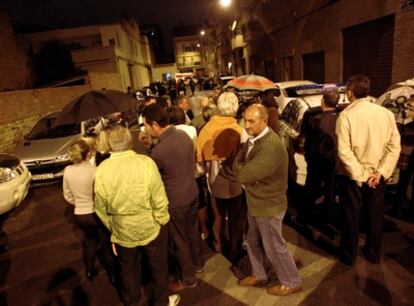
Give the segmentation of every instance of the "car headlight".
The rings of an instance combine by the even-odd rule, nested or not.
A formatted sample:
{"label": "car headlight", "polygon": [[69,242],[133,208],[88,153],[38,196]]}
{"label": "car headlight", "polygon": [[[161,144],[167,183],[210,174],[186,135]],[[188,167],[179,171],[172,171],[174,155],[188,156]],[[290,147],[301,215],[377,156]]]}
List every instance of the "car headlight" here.
{"label": "car headlight", "polygon": [[67,152],[63,152],[65,153],[62,153],[57,156],[56,156],[55,160],[62,162],[65,161],[69,160],[69,153]]}
{"label": "car headlight", "polygon": [[12,180],[16,178],[18,175],[13,169],[6,167],[0,167],[0,183],[4,183]]}

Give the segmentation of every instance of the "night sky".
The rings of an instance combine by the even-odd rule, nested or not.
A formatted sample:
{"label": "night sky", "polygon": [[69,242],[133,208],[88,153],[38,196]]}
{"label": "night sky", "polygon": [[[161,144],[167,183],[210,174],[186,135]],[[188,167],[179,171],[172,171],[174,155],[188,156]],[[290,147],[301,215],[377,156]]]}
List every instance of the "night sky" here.
{"label": "night sky", "polygon": [[166,49],[171,51],[171,28],[176,25],[185,25],[200,24],[200,20],[204,19],[210,4],[217,0],[116,0],[114,1],[102,0],[0,0],[0,8],[4,9],[11,18],[13,24],[17,30],[39,29],[41,27],[52,27],[56,28],[63,27],[70,27],[117,21],[124,12],[131,17],[135,17],[140,24],[148,24],[157,23],[163,28],[166,45]]}

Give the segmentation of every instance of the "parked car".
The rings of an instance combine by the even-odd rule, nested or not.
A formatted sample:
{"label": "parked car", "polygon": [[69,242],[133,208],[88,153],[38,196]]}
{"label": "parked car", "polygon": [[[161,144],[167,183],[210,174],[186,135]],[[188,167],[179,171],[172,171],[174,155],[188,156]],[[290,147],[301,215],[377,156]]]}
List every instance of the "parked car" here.
{"label": "parked car", "polygon": [[48,115],[40,119],[26,136],[23,142],[17,146],[15,153],[27,167],[31,173],[31,178],[33,183],[41,182],[40,183],[60,180],[63,176],[64,168],[71,163],[68,152],[70,147],[73,142],[79,139],[84,135],[95,134],[107,126],[113,126],[117,124],[121,124],[127,126],[132,126],[137,124],[137,117],[136,113],[130,112],[116,113],[94,118],[75,124],[71,124],[54,127],[52,126],[59,113],[57,112]]}
{"label": "parked car", "polygon": [[8,211],[18,206],[23,200],[27,194],[30,183],[31,177],[30,173],[28,169],[23,162],[20,161],[18,157],[8,154],[0,154],[0,214],[6,213]]}
{"label": "parked car", "polygon": [[277,102],[279,106],[279,111],[282,112],[285,107],[290,101],[299,97],[301,95],[297,92],[300,90],[306,89],[306,85],[315,85],[316,83],[306,80],[295,80],[293,81],[288,81],[275,83],[276,88],[275,93],[275,97]]}
{"label": "parked car", "polygon": [[218,78],[218,82],[220,86],[221,85],[224,89],[225,88],[227,87],[227,83],[235,78],[235,76],[222,76]]}
{"label": "parked car", "polygon": [[[285,107],[280,117],[281,132],[281,136],[288,149],[289,157],[289,176],[291,180],[300,186],[305,186],[307,164],[304,157],[304,150],[305,132],[311,118],[312,118],[321,112],[321,102],[323,95],[322,91],[325,84],[316,84],[314,85],[307,85],[301,89],[295,89],[298,93],[299,97],[290,100]],[[343,109],[349,102],[347,99],[345,92],[345,87],[339,87],[340,99],[338,106],[338,110]]]}
{"label": "parked car", "polygon": [[209,77],[211,78],[207,78],[202,81],[202,86],[203,90],[213,90],[218,84],[215,78]]}
{"label": "parked car", "polygon": [[32,182],[49,181],[59,179],[63,176],[63,170],[70,162],[68,150],[71,144],[75,141],[81,138],[85,131],[85,123],[79,124],[75,124],[53,127],[53,123],[57,117],[58,113],[53,113],[42,118],[37,122],[21,144],[17,146],[15,153],[29,169],[32,175]]}

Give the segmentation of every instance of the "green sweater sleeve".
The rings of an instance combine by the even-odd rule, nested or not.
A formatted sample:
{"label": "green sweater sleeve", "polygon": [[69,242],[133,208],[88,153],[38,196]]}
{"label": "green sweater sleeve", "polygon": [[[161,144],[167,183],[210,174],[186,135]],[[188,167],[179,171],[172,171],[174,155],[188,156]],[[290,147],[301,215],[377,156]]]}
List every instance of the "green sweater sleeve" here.
{"label": "green sweater sleeve", "polygon": [[150,196],[150,204],[153,209],[153,213],[154,217],[159,224],[163,225],[168,222],[170,218],[168,210],[168,200],[164,186],[156,164],[151,160],[151,169],[150,173],[152,173],[150,183],[151,187]]}
{"label": "green sweater sleeve", "polygon": [[[256,143],[250,154],[254,154],[245,160],[243,162],[242,154],[245,148],[240,151],[234,163],[233,168],[235,175],[239,180],[241,184],[247,185],[251,185],[271,175],[280,164],[282,160],[278,156],[283,148],[281,145],[279,146],[274,142],[273,137],[267,137]],[[245,146],[247,146],[246,142]]]}

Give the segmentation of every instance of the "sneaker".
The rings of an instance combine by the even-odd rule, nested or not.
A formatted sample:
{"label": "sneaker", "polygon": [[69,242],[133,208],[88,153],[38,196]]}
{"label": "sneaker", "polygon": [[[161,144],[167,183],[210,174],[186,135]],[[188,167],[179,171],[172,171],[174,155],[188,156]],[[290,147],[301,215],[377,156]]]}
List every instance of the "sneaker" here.
{"label": "sneaker", "polygon": [[169,296],[169,302],[168,306],[175,306],[179,304],[180,300],[180,295],[176,294],[174,294]]}

